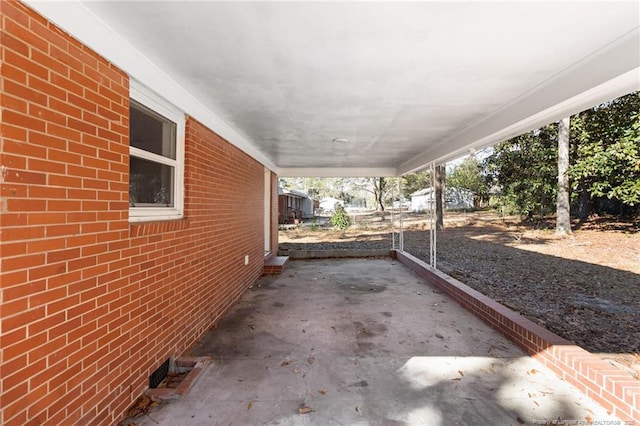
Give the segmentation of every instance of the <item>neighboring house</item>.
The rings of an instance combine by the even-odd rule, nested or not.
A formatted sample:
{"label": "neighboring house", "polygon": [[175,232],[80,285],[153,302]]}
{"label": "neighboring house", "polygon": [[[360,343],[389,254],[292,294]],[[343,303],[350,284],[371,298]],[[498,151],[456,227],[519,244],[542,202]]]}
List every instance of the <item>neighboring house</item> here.
{"label": "neighboring house", "polygon": [[427,188],[422,190],[417,191],[411,194],[411,211],[416,212],[423,212],[431,210],[434,197],[433,196],[433,188]]}
{"label": "neighboring house", "polygon": [[475,194],[471,191],[465,189],[453,188],[446,188],[446,209],[470,209],[474,208],[474,202]]}
{"label": "neighboring house", "polygon": [[335,208],[336,205],[344,206],[344,202],[341,200],[331,197],[326,197],[322,199],[321,198],[319,205],[319,207],[322,211],[327,212],[333,212]]}
{"label": "neighboring house", "polygon": [[[474,194],[470,191],[462,189],[452,188],[446,188],[445,193],[445,209],[470,209],[474,207]],[[434,192],[433,188],[427,188],[411,194],[411,211],[416,212],[424,212],[432,209],[432,203],[434,203]]]}
{"label": "neighboring house", "polygon": [[314,213],[314,200],[307,194],[301,191],[278,188],[278,203],[279,209],[278,224],[295,223],[301,219],[307,219],[313,217]]}

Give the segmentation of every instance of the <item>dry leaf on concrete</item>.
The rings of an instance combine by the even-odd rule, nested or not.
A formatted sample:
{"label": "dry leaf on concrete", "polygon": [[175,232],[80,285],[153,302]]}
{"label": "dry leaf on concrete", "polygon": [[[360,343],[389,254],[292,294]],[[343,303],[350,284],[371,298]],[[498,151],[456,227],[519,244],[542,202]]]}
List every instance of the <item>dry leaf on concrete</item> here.
{"label": "dry leaf on concrete", "polygon": [[301,414],[306,414],[310,413],[314,411],[312,408],[305,405],[303,406],[301,406],[298,411],[300,415]]}

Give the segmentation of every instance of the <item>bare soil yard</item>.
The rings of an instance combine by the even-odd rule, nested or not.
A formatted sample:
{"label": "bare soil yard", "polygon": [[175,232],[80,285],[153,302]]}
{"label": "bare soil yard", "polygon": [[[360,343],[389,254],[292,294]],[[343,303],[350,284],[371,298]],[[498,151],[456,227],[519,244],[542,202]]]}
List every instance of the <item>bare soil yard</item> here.
{"label": "bare soil yard", "polygon": [[[594,219],[582,224],[575,224],[573,236],[556,238],[552,222],[533,224],[523,223],[513,218],[501,218],[492,212],[469,213],[446,213],[445,230],[437,233],[437,265],[439,269],[559,335],[631,372],[636,378],[640,378],[640,223],[615,221],[607,218]],[[356,224],[343,233],[326,226],[308,226],[279,232],[280,249],[296,250],[391,248],[391,227],[388,213],[384,219],[374,213],[354,216]],[[404,250],[428,262],[429,256],[429,221],[426,215],[404,214]]]}

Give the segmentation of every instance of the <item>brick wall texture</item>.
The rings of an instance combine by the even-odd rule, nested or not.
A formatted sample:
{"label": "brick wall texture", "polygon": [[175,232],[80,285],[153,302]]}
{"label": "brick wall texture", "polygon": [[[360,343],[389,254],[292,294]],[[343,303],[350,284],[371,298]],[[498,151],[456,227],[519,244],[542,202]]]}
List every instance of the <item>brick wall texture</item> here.
{"label": "brick wall texture", "polygon": [[[0,1],[0,91],[1,135],[0,251],[0,423],[6,426],[34,424],[114,424],[148,386],[148,376],[166,359],[183,353],[207,330],[262,273],[264,249],[264,167],[192,118],[187,117],[185,151],[185,220],[130,225],[128,218],[128,129],[129,81],[127,75],[18,1]],[[272,211],[272,249],[277,248],[277,211]],[[276,177],[271,175],[273,200],[277,200]],[[249,255],[249,266],[244,265],[244,255]]]}

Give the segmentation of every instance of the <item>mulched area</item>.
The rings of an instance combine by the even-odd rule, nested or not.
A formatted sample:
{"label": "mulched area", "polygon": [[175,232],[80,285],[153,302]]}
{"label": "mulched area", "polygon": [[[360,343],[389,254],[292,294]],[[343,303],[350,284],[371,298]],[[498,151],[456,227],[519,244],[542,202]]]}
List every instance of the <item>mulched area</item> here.
{"label": "mulched area", "polygon": [[[502,219],[488,211],[469,214],[453,214],[445,224],[445,230],[437,233],[437,265],[440,270],[518,312],[544,327],[593,353],[597,353],[640,378],[640,225],[636,222],[621,222],[606,218],[597,218],[582,224],[575,224],[573,236],[557,238],[550,223],[525,224],[512,219]],[[280,248],[289,250],[356,249],[383,249],[391,247],[390,225],[379,218],[363,216],[355,227],[343,233],[327,229],[301,228],[280,233]],[[404,236],[404,250],[428,262],[429,258],[429,223],[425,217],[406,215]]]}

